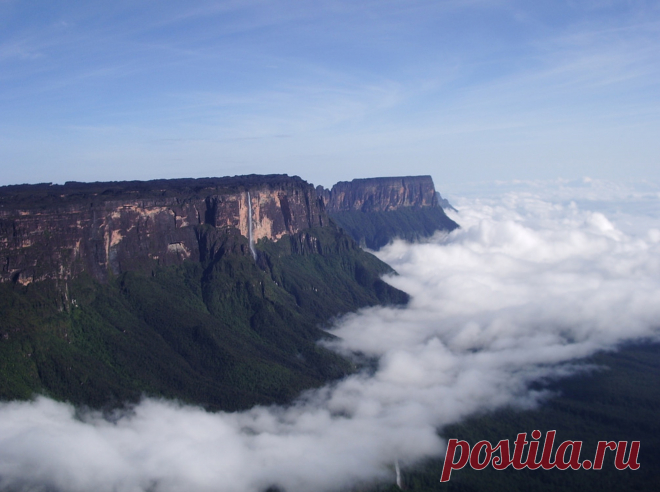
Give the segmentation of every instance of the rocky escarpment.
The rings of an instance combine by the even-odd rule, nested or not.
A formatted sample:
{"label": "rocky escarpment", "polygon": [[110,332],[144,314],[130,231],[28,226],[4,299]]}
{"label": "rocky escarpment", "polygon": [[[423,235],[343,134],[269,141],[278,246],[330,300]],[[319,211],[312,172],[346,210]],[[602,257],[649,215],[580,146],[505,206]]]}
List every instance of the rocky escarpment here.
{"label": "rocky escarpment", "polygon": [[[366,306],[407,302],[408,296],[380,279],[392,269],[362,249],[327,216],[313,186],[297,177],[277,175],[119,183],[68,183],[64,185],[26,185],[0,188],[0,257],[2,261],[0,297],[0,399],[29,398],[36,392],[79,404],[101,407],[138,399],[144,394],[162,396],[229,411],[260,404],[285,403],[302,391],[353,371],[352,363],[316,344],[317,339],[330,336],[319,328],[335,316]],[[257,250],[252,256],[248,240],[250,225]]]}
{"label": "rocky escarpment", "polygon": [[[273,175],[140,182],[44,184],[0,187],[0,399],[29,398],[36,392],[76,403],[100,407],[138,399],[144,394],[158,395],[227,410],[291,400],[298,392],[353,371],[351,363],[315,344],[319,338],[330,336],[319,328],[338,315],[366,306],[407,303],[408,296],[380,279],[392,269],[359,247],[351,237],[373,249],[396,237],[414,239],[456,226],[439,207],[432,181],[428,177],[372,179],[339,184],[331,190],[318,190],[298,177]],[[251,230],[258,254],[252,256],[248,239]]]}
{"label": "rocky escarpment", "polygon": [[328,213],[352,211],[373,212],[382,212],[396,210],[406,207],[429,207],[438,206],[435,189],[431,176],[413,176],[409,177],[393,177],[358,179],[347,182],[339,182],[333,186],[331,190],[317,190],[322,197]]}
{"label": "rocky escarpment", "polygon": [[[327,225],[327,219],[322,202],[317,197],[314,187],[297,177],[273,175],[217,178],[108,183],[67,183],[63,185],[27,185],[0,187],[0,282],[12,281],[24,284],[45,279],[68,279],[86,271],[99,281],[126,271],[143,269],[153,263],[160,265],[180,264],[184,259],[200,259],[200,245],[206,242],[202,226],[210,226],[216,229],[235,229],[247,238],[249,222],[248,213],[252,209],[252,233],[255,241],[264,238],[275,240],[311,227]],[[248,207],[248,191],[251,203]]]}
{"label": "rocky escarpment", "polygon": [[456,211],[435,189],[431,176],[408,176],[401,177],[369,178],[337,183],[329,190],[317,186],[317,193],[322,199],[330,217],[363,246],[377,250],[396,238],[415,240],[433,235],[437,231],[451,231],[459,226],[447,216],[442,208]]}

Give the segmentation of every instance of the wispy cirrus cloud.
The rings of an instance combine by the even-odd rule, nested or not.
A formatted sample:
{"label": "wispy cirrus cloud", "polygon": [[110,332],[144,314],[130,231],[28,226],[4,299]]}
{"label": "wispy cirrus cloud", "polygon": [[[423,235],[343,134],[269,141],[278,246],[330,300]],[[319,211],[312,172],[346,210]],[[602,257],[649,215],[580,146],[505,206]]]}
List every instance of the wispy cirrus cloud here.
{"label": "wispy cirrus cloud", "polygon": [[[582,175],[599,168],[607,176],[620,175],[622,166],[639,176],[653,170],[660,110],[658,103],[658,8],[648,3],[521,2],[512,0],[453,2],[392,0],[387,2],[204,2],[193,5],[180,3],[91,2],[78,7],[56,2],[37,16],[24,3],[5,3],[0,14],[1,131],[21,134],[0,149],[4,157],[19,155],[30,176],[49,172],[40,156],[50,155],[72,163],[51,180],[78,179],[73,171],[83,167],[101,174],[108,170],[104,160],[88,158],[92,139],[94,153],[117,156],[112,179],[137,179],[135,161],[146,156],[154,163],[164,150],[149,145],[155,140],[262,138],[271,134],[301,135],[285,144],[273,141],[257,149],[239,145],[212,145],[193,149],[195,157],[188,169],[196,175],[223,174],[237,159],[263,172],[291,172],[325,184],[354,177],[355,168],[365,169],[364,175],[374,174],[377,167],[391,174],[403,161],[415,174],[427,174],[441,167],[455,182],[486,174],[492,179],[528,175],[547,178],[546,170],[558,168],[552,177],[583,168]],[[124,140],[99,140],[83,131],[63,129],[121,127]],[[187,145],[167,148],[178,160],[192,152]],[[141,150],[117,155],[116,146]],[[318,159],[336,164],[309,168]],[[158,166],[144,171],[157,178]]]}

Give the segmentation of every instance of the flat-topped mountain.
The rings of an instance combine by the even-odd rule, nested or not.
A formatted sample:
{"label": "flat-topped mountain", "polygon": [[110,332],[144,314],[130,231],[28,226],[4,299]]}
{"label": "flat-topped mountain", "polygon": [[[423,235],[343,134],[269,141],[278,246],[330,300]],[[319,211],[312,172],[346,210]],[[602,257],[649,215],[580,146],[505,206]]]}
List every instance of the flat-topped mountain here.
{"label": "flat-topped mountain", "polygon": [[37,393],[96,407],[138,399],[142,394],[158,395],[227,410],[289,400],[302,390],[352,372],[353,364],[315,343],[328,335],[322,328],[335,316],[369,305],[407,303],[408,296],[379,278],[393,270],[360,247],[353,237],[372,248],[348,219],[355,213],[367,231],[377,223],[391,237],[419,238],[444,227],[430,177],[380,179],[340,183],[330,191],[317,189],[297,176],[253,176],[125,182],[22,185],[0,188],[0,399],[28,398]]}
{"label": "flat-topped mountain", "polygon": [[186,259],[197,261],[205,254],[207,230],[200,226],[210,226],[218,230],[233,229],[248,238],[248,212],[252,210],[252,236],[255,241],[262,239],[276,240],[308,228],[327,225],[328,219],[312,185],[299,178],[284,175],[252,176],[222,178],[160,180],[143,182],[67,183],[63,185],[28,185],[0,187],[0,254],[3,259],[0,281],[14,280],[23,284],[48,278],[72,278],[84,271],[99,280],[105,280],[109,274],[117,275],[125,271],[138,270],[154,262],[161,266],[179,264]]}
{"label": "flat-topped mountain", "polygon": [[331,190],[322,190],[320,194],[329,213],[352,211],[373,212],[381,212],[397,210],[406,207],[431,207],[438,206],[434,185],[431,176],[413,176],[409,177],[386,177],[359,179],[339,182],[334,185]]}
{"label": "flat-topped mountain", "polygon": [[407,176],[405,177],[387,177],[360,179],[335,184],[330,191],[317,186],[317,193],[322,199],[329,215],[357,241],[363,246],[376,250],[384,246],[396,238],[415,240],[433,235],[437,231],[451,231],[459,226],[446,215],[442,207],[455,210],[435,189],[431,176]]}

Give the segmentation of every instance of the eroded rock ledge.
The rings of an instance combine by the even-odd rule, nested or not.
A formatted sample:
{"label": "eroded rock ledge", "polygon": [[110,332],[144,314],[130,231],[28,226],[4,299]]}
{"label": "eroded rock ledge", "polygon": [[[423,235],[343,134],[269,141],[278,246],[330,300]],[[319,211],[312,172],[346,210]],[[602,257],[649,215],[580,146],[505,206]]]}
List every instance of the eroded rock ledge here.
{"label": "eroded rock ledge", "polygon": [[443,209],[456,211],[436,190],[431,176],[404,176],[361,179],[337,183],[329,190],[317,186],[317,193],[322,199],[330,217],[362,246],[375,250],[379,249],[397,238],[414,241],[429,237],[439,231],[451,231],[459,226],[446,215]]}
{"label": "eroded rock ledge", "polygon": [[325,226],[328,222],[322,201],[317,197],[314,187],[300,178],[284,175],[252,176],[149,181],[145,182],[74,183],[8,186],[0,188],[0,281],[13,281],[25,284],[50,278],[65,279],[86,271],[99,280],[105,280],[109,274],[138,269],[147,262],[154,261],[161,265],[177,264],[186,259],[198,260],[200,252],[198,226],[208,225],[218,228],[236,228],[243,236],[248,237],[248,190],[251,201],[254,241],[264,238],[275,240],[314,226]]}

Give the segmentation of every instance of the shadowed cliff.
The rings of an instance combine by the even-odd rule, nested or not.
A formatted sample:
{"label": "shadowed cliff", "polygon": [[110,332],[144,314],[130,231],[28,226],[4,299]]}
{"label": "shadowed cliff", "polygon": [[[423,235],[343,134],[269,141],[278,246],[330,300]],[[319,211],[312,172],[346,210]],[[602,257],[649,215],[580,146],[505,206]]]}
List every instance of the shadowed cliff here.
{"label": "shadowed cliff", "polygon": [[374,250],[378,250],[396,238],[412,241],[431,236],[438,231],[451,231],[459,226],[445,214],[443,207],[455,210],[435,189],[431,176],[412,176],[410,177],[392,177],[357,179],[347,182],[338,182],[330,191],[317,186],[317,192],[322,199],[331,218],[361,245]]}

